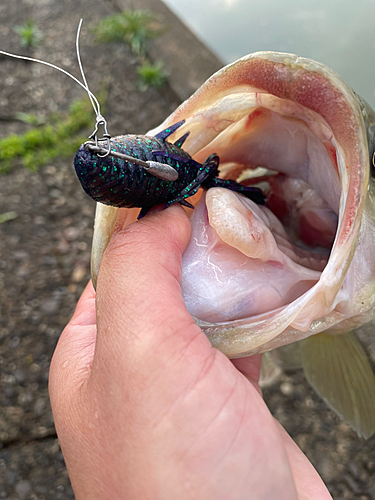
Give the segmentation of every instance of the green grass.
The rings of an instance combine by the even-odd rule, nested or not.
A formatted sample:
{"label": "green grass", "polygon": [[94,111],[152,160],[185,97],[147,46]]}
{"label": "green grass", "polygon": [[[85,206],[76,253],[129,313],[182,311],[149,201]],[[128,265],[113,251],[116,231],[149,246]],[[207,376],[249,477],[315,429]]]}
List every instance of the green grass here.
{"label": "green grass", "polygon": [[21,121],[30,125],[37,126],[41,125],[45,123],[45,119],[42,117],[37,116],[33,114],[26,113],[20,112],[15,113],[15,118],[20,121]]}
{"label": "green grass", "polygon": [[[45,165],[56,157],[70,157],[74,154],[81,144],[87,140],[87,137],[79,135],[84,129],[94,129],[95,117],[89,98],[87,98],[73,102],[67,115],[57,114],[53,115],[50,119],[50,123],[45,125],[33,128],[21,135],[14,134],[0,140],[0,173],[5,173],[10,171],[16,162],[21,163],[30,170],[36,170],[41,166]],[[106,96],[103,92],[97,96],[99,101],[104,102]]]}
{"label": "green grass", "polygon": [[144,57],[146,53],[148,41],[159,36],[164,32],[164,28],[159,21],[157,16],[150,11],[134,9],[136,10],[125,10],[120,13],[106,17],[93,28],[94,33],[96,34],[97,42],[101,43],[116,42],[125,42],[129,44],[133,53],[140,57]]}
{"label": "green grass", "polygon": [[18,216],[18,215],[15,211],[12,211],[8,212],[0,214],[0,224],[16,219]]}
{"label": "green grass", "polygon": [[145,60],[142,64],[137,70],[140,78],[140,82],[139,83],[141,91],[145,91],[150,86],[158,88],[162,86],[166,80],[166,75],[163,69],[163,62],[159,61],[152,65],[149,61]]}
{"label": "green grass", "polygon": [[145,91],[148,87],[152,86],[158,88],[162,86],[166,80],[166,75],[163,69],[163,63],[159,61],[154,64],[150,63],[146,58],[147,49],[149,41],[161,35],[165,30],[159,20],[158,16],[149,11],[136,9],[134,10],[125,10],[121,13],[105,17],[104,19],[93,28],[98,43],[121,42],[129,44],[133,53],[137,55],[140,65],[137,70],[139,77],[139,86],[141,91]]}
{"label": "green grass", "polygon": [[31,48],[36,47],[41,44],[42,36],[41,31],[37,27],[33,19],[28,19],[24,24],[20,25],[14,27],[14,30],[20,37],[21,46]]}

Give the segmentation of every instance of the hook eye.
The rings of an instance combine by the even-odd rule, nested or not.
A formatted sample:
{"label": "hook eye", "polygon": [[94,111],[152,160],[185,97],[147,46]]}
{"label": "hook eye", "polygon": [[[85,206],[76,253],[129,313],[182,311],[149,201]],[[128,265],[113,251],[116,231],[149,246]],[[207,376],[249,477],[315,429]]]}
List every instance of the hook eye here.
{"label": "hook eye", "polygon": [[[110,153],[111,152],[110,143],[110,137],[111,137],[108,133],[104,133],[102,137],[106,139],[106,144],[107,150],[105,154],[103,155],[102,155],[98,153],[97,154],[98,157],[103,158],[107,157]],[[96,146],[97,144],[97,140],[96,141]],[[97,137],[95,138],[97,139]]]}
{"label": "hook eye", "polygon": [[[107,125],[107,123],[103,116],[99,115],[96,120],[94,132],[89,136],[89,139],[94,139],[95,141],[95,147],[99,147],[98,141],[106,139],[106,147],[107,149],[105,154],[103,155],[98,154],[99,158],[104,158],[109,155],[111,150],[110,147],[110,140],[111,136],[108,132]],[[98,138],[99,126],[102,126],[104,130],[103,137],[99,139]]]}

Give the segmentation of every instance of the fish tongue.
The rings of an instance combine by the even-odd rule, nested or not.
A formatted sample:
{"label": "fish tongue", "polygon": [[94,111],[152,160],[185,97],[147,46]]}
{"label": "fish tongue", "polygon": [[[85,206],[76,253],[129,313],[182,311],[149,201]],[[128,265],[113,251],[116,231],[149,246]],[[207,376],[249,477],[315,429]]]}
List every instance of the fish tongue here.
{"label": "fish tongue", "polygon": [[321,273],[301,266],[280,250],[272,232],[278,233],[279,238],[286,237],[282,225],[268,209],[261,208],[249,200],[226,189],[216,188],[208,191],[207,195],[200,200],[192,217],[192,237],[183,257],[182,280],[182,289],[186,306],[191,314],[204,321],[220,322],[255,316],[275,309],[285,305],[299,296],[316,283]]}
{"label": "fish tongue", "polygon": [[289,273],[295,274],[299,279],[316,280],[320,278],[320,272],[315,272],[300,263],[305,260],[295,253],[282,224],[279,220],[268,208],[258,205],[249,199],[228,190],[218,188],[209,190],[206,197],[206,204],[210,226],[214,229],[221,240],[231,247],[236,249],[249,258],[263,261],[262,268],[267,264],[284,270]]}
{"label": "fish tongue", "polygon": [[241,252],[248,257],[264,261],[275,260],[279,262],[283,262],[283,256],[277,246],[274,238],[267,224],[267,219],[264,213],[256,204],[244,198],[238,196],[230,190],[212,189],[207,192],[206,201],[210,226],[214,228],[221,240]]}

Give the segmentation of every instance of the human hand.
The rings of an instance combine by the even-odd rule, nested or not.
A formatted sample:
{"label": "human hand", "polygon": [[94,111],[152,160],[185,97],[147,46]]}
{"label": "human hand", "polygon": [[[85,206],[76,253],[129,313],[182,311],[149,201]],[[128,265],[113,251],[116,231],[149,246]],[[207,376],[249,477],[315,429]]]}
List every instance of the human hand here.
{"label": "human hand", "polygon": [[82,295],[73,317],[62,334],[53,358],[50,373],[50,395],[57,432],[77,499],[177,500],[193,499],[268,500],[327,500],[332,498],[314,468],[270,413],[262,398],[258,383],[260,356],[231,361],[213,347],[186,310],[180,289],[181,257],[190,237],[190,224],[182,208],[175,205],[165,210],[151,214],[124,229],[118,223],[101,263],[96,298],[91,282]]}

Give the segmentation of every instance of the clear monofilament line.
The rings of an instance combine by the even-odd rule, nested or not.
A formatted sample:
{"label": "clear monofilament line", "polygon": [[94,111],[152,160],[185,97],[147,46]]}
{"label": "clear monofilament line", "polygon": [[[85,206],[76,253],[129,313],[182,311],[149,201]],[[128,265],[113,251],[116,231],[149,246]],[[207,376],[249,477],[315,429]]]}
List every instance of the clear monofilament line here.
{"label": "clear monofilament line", "polygon": [[[95,113],[97,118],[101,117],[100,112],[100,106],[98,101],[94,94],[89,90],[85,77],[83,76],[85,84],[83,83],[67,71],[51,63],[31,57],[18,55],[1,50],[0,49],[0,54],[14,58],[39,63],[57,70],[63,73],[68,76],[72,79],[78,84],[87,92],[93,107]],[[77,39],[79,35],[79,31],[77,32]],[[79,29],[82,23],[81,19]]]}
{"label": "clear monofilament line", "polygon": [[[76,50],[77,58],[82,78],[87,90],[89,98],[95,112],[97,118],[101,117],[101,112],[99,103],[95,97],[91,92],[89,89],[89,87],[84,73],[83,66],[81,61],[79,45],[79,41],[80,33],[83,21],[83,19],[80,19],[79,25],[77,30],[76,41]],[[95,100],[95,105],[94,102],[93,97],[91,96],[94,96]]]}

